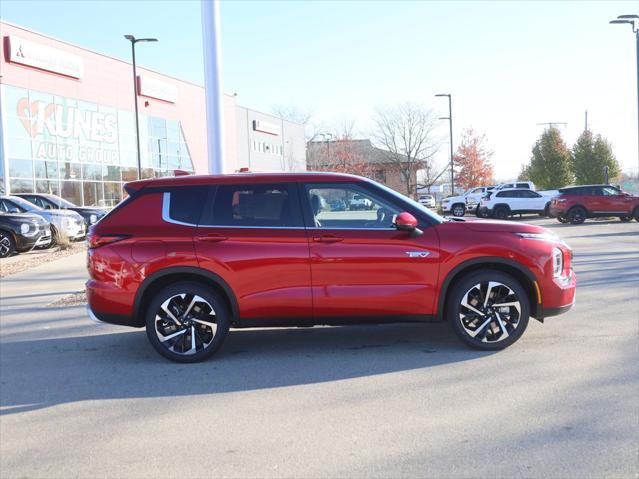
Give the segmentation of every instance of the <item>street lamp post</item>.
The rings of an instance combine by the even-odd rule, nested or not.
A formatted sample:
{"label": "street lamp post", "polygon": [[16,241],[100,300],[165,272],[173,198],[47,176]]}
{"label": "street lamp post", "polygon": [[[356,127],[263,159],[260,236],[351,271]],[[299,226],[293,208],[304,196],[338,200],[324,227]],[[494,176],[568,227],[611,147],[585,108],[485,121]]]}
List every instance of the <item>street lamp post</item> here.
{"label": "street lamp post", "polygon": [[138,172],[138,179],[141,179],[141,164],[140,143],[139,124],[138,101],[138,88],[135,53],[135,44],[139,42],[157,42],[158,40],[154,38],[141,38],[137,39],[132,35],[124,35],[125,38],[131,42],[132,52],[133,81],[134,89],[134,103],[136,135],[137,168]]}
{"label": "street lamp post", "polygon": [[[637,102],[638,110],[637,108],[638,118],[637,140],[638,154],[638,169],[639,167],[639,15],[619,15],[617,19],[611,21],[608,23],[615,24],[630,24],[635,35],[636,39],[636,45],[637,79]],[[639,168],[638,170],[638,176],[639,174]]]}
{"label": "street lamp post", "polygon": [[454,159],[453,140],[452,117],[452,103],[451,94],[436,94],[435,97],[448,97],[449,113],[449,117],[440,117],[439,120],[449,120],[450,151],[450,158],[451,180],[451,194],[454,195]]}

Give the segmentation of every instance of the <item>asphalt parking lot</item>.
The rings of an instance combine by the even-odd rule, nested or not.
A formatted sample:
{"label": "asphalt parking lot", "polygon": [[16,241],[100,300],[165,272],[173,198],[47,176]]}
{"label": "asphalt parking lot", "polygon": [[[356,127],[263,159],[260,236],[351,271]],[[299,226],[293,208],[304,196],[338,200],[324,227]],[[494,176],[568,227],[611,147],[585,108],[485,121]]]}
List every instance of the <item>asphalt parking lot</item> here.
{"label": "asphalt parking lot", "polygon": [[591,221],[579,226],[563,225],[548,219],[526,219],[551,228],[573,246],[578,280],[577,305],[567,314],[539,323],[532,320],[524,337],[512,347],[496,354],[471,351],[458,342],[447,324],[233,331],[215,359],[195,365],[172,364],[153,352],[143,331],[90,323],[82,307],[46,307],[50,302],[81,288],[86,276],[82,253],[0,280],[0,476],[5,477],[508,477],[639,477],[639,222]]}

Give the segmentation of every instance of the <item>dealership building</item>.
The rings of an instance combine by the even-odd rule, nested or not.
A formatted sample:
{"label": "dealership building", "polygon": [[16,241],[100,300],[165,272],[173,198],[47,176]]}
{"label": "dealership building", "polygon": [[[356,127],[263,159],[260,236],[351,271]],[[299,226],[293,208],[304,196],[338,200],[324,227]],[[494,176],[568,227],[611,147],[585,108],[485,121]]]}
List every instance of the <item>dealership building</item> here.
{"label": "dealership building", "polygon": [[[0,22],[0,122],[0,189],[3,193],[38,192],[57,194],[79,205],[115,205],[122,197],[122,183],[137,179],[137,165],[132,64],[5,22]],[[143,178],[173,175],[177,169],[198,174],[208,174],[205,96],[203,87],[139,67],[137,73],[141,165]],[[226,166],[228,174],[247,167],[252,171],[297,171],[306,170],[304,126],[237,105],[235,96],[225,95],[223,104]]]}

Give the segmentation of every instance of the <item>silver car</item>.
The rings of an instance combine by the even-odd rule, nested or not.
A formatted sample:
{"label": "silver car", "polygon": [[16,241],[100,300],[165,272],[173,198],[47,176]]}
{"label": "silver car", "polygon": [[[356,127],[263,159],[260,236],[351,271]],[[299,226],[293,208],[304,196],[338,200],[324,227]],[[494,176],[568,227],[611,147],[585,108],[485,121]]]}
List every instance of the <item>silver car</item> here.
{"label": "silver car", "polygon": [[83,218],[77,212],[66,210],[44,209],[16,196],[0,196],[0,211],[7,213],[30,213],[40,216],[49,222],[52,226],[52,233],[55,239],[58,231],[71,240],[79,240],[85,237],[86,233],[86,228]]}

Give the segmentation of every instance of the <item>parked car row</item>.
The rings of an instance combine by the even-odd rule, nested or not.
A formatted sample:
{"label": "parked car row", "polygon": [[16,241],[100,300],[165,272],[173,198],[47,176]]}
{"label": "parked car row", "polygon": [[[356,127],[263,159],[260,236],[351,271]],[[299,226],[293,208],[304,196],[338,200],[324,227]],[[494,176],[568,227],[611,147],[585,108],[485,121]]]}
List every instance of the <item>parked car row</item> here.
{"label": "parked car row", "polygon": [[479,217],[490,217],[503,220],[517,214],[537,214],[541,216],[556,217],[561,223],[581,224],[588,218],[601,217],[618,217],[623,221],[630,221],[633,217],[639,221],[639,197],[627,194],[615,187],[608,185],[589,185],[566,187],[558,190],[536,191],[534,183],[526,181],[474,188],[462,195],[445,198],[442,202],[443,213],[459,217],[464,216],[467,212],[474,213]]}
{"label": "parked car row", "polygon": [[74,241],[83,239],[89,226],[96,223],[107,213],[106,209],[85,207],[79,207],[55,195],[43,194],[18,194],[11,196],[0,196],[0,258],[5,258],[17,252],[24,252],[36,248],[44,248],[49,247],[57,243],[61,237]]}

